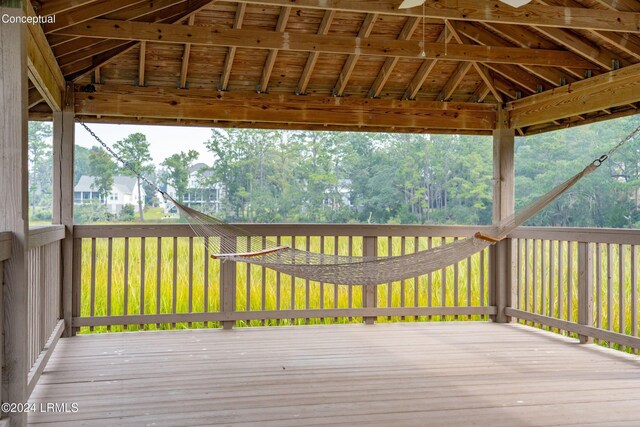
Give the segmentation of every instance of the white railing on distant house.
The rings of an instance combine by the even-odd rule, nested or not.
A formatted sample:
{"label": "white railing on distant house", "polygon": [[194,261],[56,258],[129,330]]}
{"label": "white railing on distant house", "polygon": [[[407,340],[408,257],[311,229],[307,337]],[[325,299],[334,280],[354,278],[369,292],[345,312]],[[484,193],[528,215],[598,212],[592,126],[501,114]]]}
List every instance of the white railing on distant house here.
{"label": "white railing on distant house", "polygon": [[594,338],[605,344],[640,349],[640,340],[638,336],[638,272],[640,268],[638,257],[638,247],[640,243],[640,230],[526,227],[512,232],[513,243],[514,277],[511,308],[507,308],[507,314],[527,323],[574,334],[584,343]]}
{"label": "white railing on distant house", "polygon": [[28,376],[28,395],[30,395],[44,369],[53,349],[64,330],[64,321],[62,317],[62,266],[61,243],[65,236],[65,228],[61,224],[34,228],[29,230],[28,251],[28,290],[27,294],[28,320],[28,365],[30,369]]}
{"label": "white railing on distant house", "polygon": [[[194,323],[201,327],[213,322],[227,326],[234,324],[295,324],[399,318],[424,318],[428,316],[483,319],[496,313],[490,286],[489,249],[435,273],[379,286],[339,286],[296,278],[257,266],[210,259],[205,246],[187,225],[99,225],[101,226],[74,226],[74,292],[73,326],[84,330],[102,326],[128,325],[126,329],[186,326]],[[242,225],[246,230],[257,236],[265,236],[278,244],[324,253],[347,255],[399,255],[440,245],[444,238],[448,241],[471,235],[485,227],[361,225]]]}

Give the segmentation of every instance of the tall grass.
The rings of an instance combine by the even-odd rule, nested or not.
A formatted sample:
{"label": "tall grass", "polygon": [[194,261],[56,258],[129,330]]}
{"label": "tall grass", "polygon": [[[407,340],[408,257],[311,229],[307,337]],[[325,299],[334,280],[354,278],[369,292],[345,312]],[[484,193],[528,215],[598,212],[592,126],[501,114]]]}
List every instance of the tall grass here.
{"label": "tall grass", "polygon": [[[144,291],[144,314],[157,314],[166,314],[173,313],[173,304],[177,313],[220,311],[220,261],[208,260],[205,273],[205,250],[198,238],[192,238],[192,249],[189,238],[177,238],[174,252],[174,238],[148,238],[144,240],[144,284],[141,275],[142,238],[129,238],[128,251],[126,310],[125,314],[125,238],[113,238],[111,275],[108,266],[108,239],[95,239],[96,263],[92,265],[92,239],[84,239],[82,252],[80,312],[83,317],[92,315],[101,316],[112,315],[141,314],[141,286]],[[236,311],[243,311],[336,308],[354,308],[362,307],[362,286],[337,286],[337,297],[335,285],[297,279],[259,266],[236,263]],[[447,306],[486,305],[488,300],[488,256],[483,256],[483,273],[480,274],[480,254],[445,269],[446,285],[444,295],[442,291],[443,270],[411,280],[376,286],[377,307],[393,307],[414,306],[417,285],[418,306],[443,306]],[[238,322],[238,326],[288,324],[304,324],[357,322],[361,319],[338,318],[300,319]],[[184,323],[177,324],[112,326],[110,330],[147,330],[215,326],[219,325],[196,322],[191,325]],[[385,239],[379,239],[378,256],[400,255],[402,251],[402,240],[394,237],[390,243]],[[420,237],[417,248],[413,238],[407,238],[405,244],[404,253],[427,249],[428,240]],[[337,254],[349,255],[348,237],[339,237],[337,245]],[[351,255],[362,255],[362,238],[352,238]],[[333,238],[325,238],[324,253],[336,253],[336,244]],[[310,251],[320,251],[320,237],[310,237],[308,244]],[[307,237],[297,237],[294,244],[299,248],[307,248]],[[430,319],[424,317],[403,320],[450,320],[452,316],[442,319],[438,316]],[[281,244],[292,245],[291,237],[283,237]],[[108,305],[108,278],[111,277],[111,297]],[[158,243],[161,239],[161,259],[158,267]],[[378,321],[396,321],[401,319],[380,317]],[[175,296],[174,291],[174,257],[176,261]],[[441,244],[440,238],[433,238],[433,246]],[[106,331],[107,327],[95,327],[96,332]],[[89,332],[89,328],[82,328],[81,332]],[[194,255],[190,264],[190,250]],[[470,267],[470,280],[466,279]],[[454,282],[457,277],[457,294]],[[471,316],[478,320],[482,316]],[[468,318],[460,315],[460,320]]]}
{"label": "tall grass", "polygon": [[[197,239],[181,238],[172,238],[144,238],[144,284],[142,280],[141,262],[143,239],[129,237],[126,300],[125,312],[125,238],[112,238],[111,295],[108,305],[108,239],[95,239],[96,261],[92,266],[92,239],[84,239],[82,252],[81,303],[81,316],[103,316],[128,314],[159,314],[220,311],[220,261],[205,259],[204,245]],[[571,243],[572,257],[568,255],[568,244],[563,242],[562,271],[559,266],[559,242],[553,242],[554,261],[552,269],[549,243],[535,245],[535,260],[532,240],[520,242],[516,263],[516,300],[511,304],[520,309],[574,322],[578,322],[578,266],[577,243]],[[363,286],[338,286],[336,294],[335,285],[297,279],[254,265],[236,263],[236,311],[247,311],[362,307]],[[485,251],[481,260],[480,254],[432,274],[376,287],[376,307],[451,306],[478,306],[489,305],[488,255]],[[632,290],[639,283],[633,283],[631,269],[632,260],[631,247],[626,245],[624,259],[620,259],[620,245],[603,245],[600,250],[594,245],[592,254],[594,267],[593,325],[624,334],[634,334],[633,321],[639,317],[632,314]],[[336,243],[333,238],[325,238],[322,249],[320,237],[296,237],[295,246],[316,252],[349,254],[349,239],[341,236]],[[237,326],[307,324],[361,322],[360,318],[339,318],[238,321]],[[94,328],[96,332],[127,330],[218,327],[217,322],[130,325]],[[399,237],[378,239],[378,254],[382,256],[402,254],[402,241]],[[422,316],[403,319],[379,317],[378,322],[407,321],[476,320],[483,316]],[[420,238],[416,246],[414,238],[406,238],[404,253],[427,249],[428,238]],[[363,238],[352,238],[351,255],[362,255]],[[281,244],[293,246],[291,237],[282,237]],[[432,238],[433,246],[441,244],[441,238]],[[162,244],[161,258],[158,262],[158,242]],[[620,262],[624,264],[622,282],[620,276]],[[624,308],[620,308],[620,295],[624,295]],[[620,329],[620,316],[624,317],[624,327]],[[542,264],[543,252],[546,256],[544,270]],[[90,332],[89,328],[82,328],[81,333]],[[562,299],[557,298],[561,288]]]}

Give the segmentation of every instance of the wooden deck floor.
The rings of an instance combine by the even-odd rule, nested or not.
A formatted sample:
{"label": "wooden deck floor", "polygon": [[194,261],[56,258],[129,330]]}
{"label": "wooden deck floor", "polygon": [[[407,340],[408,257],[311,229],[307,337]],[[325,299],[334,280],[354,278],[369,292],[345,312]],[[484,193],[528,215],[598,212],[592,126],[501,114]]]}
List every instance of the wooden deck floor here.
{"label": "wooden deck floor", "polygon": [[32,403],[77,403],[77,413],[36,412],[28,415],[32,424],[131,426],[243,425],[274,426],[343,425],[354,426],[422,426],[635,425],[640,425],[640,358],[590,345],[582,346],[571,340],[523,326],[482,323],[395,324],[323,326],[131,333],[85,336],[61,340],[32,396]]}

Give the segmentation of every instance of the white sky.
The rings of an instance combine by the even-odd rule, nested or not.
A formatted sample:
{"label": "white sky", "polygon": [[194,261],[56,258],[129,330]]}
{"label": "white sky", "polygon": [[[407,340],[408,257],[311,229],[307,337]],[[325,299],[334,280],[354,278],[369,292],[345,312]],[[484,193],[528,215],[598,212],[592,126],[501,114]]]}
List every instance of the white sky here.
{"label": "white sky", "polygon": [[[88,122],[87,126],[104,142],[111,147],[119,140],[126,138],[130,134],[138,132],[145,134],[150,144],[150,151],[154,164],[159,165],[165,159],[175,153],[192,149],[197,151],[201,154],[197,161],[212,165],[215,157],[206,148],[204,142],[210,138],[212,129],[204,127],[191,127],[135,125],[93,124]],[[76,123],[75,137],[76,144],[86,148],[99,145],[87,131],[80,125]]]}

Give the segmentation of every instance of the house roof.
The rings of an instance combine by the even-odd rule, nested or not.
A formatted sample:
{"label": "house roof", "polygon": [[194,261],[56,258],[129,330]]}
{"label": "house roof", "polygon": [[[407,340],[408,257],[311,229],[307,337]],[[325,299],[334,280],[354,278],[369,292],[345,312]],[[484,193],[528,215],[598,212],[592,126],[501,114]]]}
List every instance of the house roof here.
{"label": "house roof", "polygon": [[[508,125],[528,134],[636,113],[640,96],[640,6],[639,0],[537,0],[517,9],[496,0],[427,1],[423,8],[399,9],[400,0],[316,0],[166,1],[100,2],[93,0],[42,0],[35,4],[39,14],[56,14],[56,23],[42,26],[64,79],[75,82],[75,110],[81,120],[98,122],[180,124],[208,126],[460,133],[488,134],[495,128],[501,105],[509,112]],[[44,109],[36,98],[32,103],[33,115]]]}
{"label": "house roof", "polygon": [[[132,194],[136,189],[136,180],[134,177],[122,175],[117,175],[113,177],[113,182],[112,191],[115,190],[123,194]],[[95,180],[95,177],[83,175],[74,188],[75,192],[98,191],[94,184]]]}

